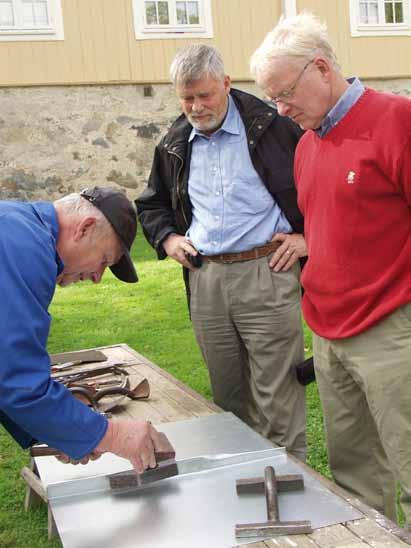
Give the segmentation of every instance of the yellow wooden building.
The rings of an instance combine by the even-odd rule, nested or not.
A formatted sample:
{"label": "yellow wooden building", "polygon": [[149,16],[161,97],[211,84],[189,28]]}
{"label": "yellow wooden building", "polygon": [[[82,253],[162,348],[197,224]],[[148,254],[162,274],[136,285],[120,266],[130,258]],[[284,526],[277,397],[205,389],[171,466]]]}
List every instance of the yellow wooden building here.
{"label": "yellow wooden building", "polygon": [[372,79],[385,78],[409,78],[411,74],[411,0],[188,0],[0,0],[0,86],[11,86],[134,83],[163,83],[168,81],[168,68],[177,49],[194,41],[214,43],[222,53],[228,71],[236,81],[249,81],[248,59],[268,30],[272,28],[282,13],[291,14],[306,10],[314,12],[326,21],[344,73]]}
{"label": "yellow wooden building", "polygon": [[177,49],[195,41],[213,43],[222,53],[227,71],[232,77],[235,87],[260,95],[250,76],[248,65],[249,57],[282,14],[293,15],[303,10],[312,11],[327,23],[345,76],[359,75],[369,86],[411,96],[411,0],[0,0],[0,199],[51,199],[93,184],[116,185],[135,198],[146,185],[156,142],[179,113],[179,105],[168,77],[169,67]]}

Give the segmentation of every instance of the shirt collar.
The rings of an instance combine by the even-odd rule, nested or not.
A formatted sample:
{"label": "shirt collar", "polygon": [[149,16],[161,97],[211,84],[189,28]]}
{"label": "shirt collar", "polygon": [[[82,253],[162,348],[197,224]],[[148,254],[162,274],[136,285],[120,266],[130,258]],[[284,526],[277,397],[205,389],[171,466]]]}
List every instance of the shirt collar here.
{"label": "shirt collar", "polygon": [[[215,133],[222,131],[235,135],[240,135],[240,124],[239,120],[240,118],[239,113],[230,94],[228,97],[228,107],[226,116],[222,125]],[[202,137],[210,137],[202,132],[193,127],[189,137],[189,143],[197,136]]]}
{"label": "shirt collar", "polygon": [[58,275],[62,272],[64,268],[64,264],[57,252],[57,243],[59,228],[56,210],[53,204],[49,202],[32,202],[31,204],[33,208],[42,222],[47,228],[50,232],[53,238],[56,250],[56,254],[57,274]]}
{"label": "shirt collar", "polygon": [[333,127],[337,125],[362,95],[365,90],[364,86],[356,76],[347,80],[350,85],[339,99],[332,109],[326,115],[322,122],[321,127],[316,130],[317,134],[321,137],[324,137]]}

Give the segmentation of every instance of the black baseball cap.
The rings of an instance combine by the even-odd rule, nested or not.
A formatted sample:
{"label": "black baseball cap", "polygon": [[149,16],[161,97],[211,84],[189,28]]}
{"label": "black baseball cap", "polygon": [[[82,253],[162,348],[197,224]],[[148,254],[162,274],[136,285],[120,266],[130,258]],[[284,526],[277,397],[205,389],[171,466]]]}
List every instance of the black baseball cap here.
{"label": "black baseball cap", "polygon": [[123,245],[124,253],[118,262],[110,267],[113,274],[119,279],[125,282],[133,283],[138,281],[138,277],[132,260],[130,254],[130,250],[136,235],[137,229],[137,219],[135,209],[124,193],[114,188],[94,186],[81,191],[80,195],[91,203],[102,212],[113,228]]}

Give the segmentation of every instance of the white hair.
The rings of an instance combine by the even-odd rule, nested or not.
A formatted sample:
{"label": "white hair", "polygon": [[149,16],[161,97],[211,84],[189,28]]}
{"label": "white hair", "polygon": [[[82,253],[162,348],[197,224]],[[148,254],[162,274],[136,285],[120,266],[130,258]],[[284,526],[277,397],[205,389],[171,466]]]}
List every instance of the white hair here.
{"label": "white hair", "polygon": [[195,44],[178,51],[170,67],[170,78],[174,86],[180,85],[185,86],[199,80],[204,77],[209,77],[215,80],[219,81],[224,79],[225,74],[223,61],[220,53],[215,47],[204,44]]}
{"label": "white hair", "polygon": [[339,69],[336,55],[331,44],[330,44],[326,25],[320,21],[317,17],[310,13],[306,12],[302,12],[296,16],[285,18],[283,15],[273,30],[268,33],[260,46],[253,54],[250,60],[250,69],[258,84],[260,76],[266,72],[272,60],[279,57],[289,57],[300,58],[309,60],[313,59],[318,55],[322,55],[329,60],[334,69]]}
{"label": "white hair", "polygon": [[101,211],[90,202],[77,193],[72,193],[55,201],[54,206],[65,213],[66,215],[74,217],[86,217],[88,216],[96,218],[96,224],[95,239],[104,239],[110,237],[115,233],[113,227]]}

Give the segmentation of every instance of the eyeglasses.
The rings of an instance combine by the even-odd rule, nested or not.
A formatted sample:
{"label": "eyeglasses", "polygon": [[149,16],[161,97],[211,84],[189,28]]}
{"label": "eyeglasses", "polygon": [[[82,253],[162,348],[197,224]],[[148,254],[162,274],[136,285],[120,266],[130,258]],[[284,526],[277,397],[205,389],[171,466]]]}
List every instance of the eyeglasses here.
{"label": "eyeglasses", "polygon": [[299,82],[305,71],[310,64],[314,62],[314,58],[313,60],[308,61],[301,71],[292,85],[287,89],[283,91],[278,95],[270,99],[271,102],[276,105],[280,101],[286,102],[286,101],[294,96],[296,88]]}

